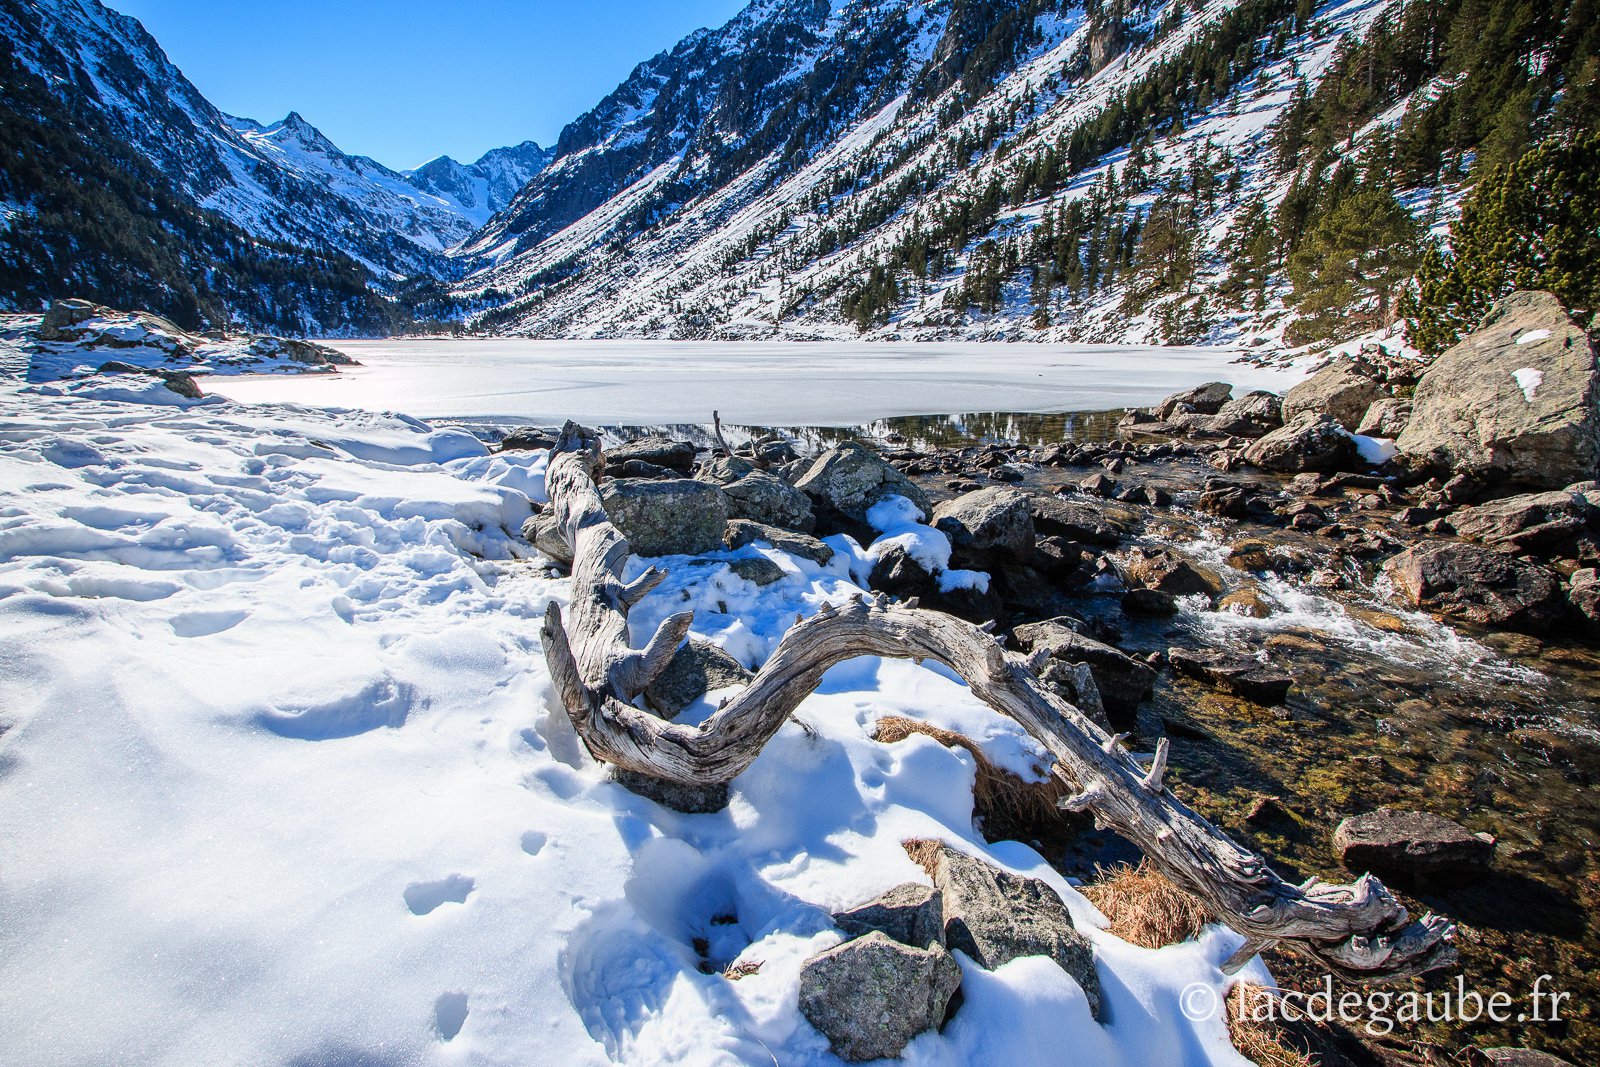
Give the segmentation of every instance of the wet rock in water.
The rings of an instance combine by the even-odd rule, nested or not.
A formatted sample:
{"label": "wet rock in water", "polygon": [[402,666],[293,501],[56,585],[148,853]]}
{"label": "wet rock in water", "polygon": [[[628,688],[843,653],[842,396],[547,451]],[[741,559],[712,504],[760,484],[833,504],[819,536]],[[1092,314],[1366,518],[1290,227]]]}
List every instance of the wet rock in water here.
{"label": "wet rock in water", "polygon": [[1504,628],[1537,635],[1548,632],[1562,621],[1566,609],[1557,575],[1548,568],[1475,545],[1432,541],[1412,547],[1386,561],[1383,569],[1407,604],[1490,628]]}
{"label": "wet rock in water", "polygon": [[1176,596],[1194,595],[1217,596],[1223,592],[1223,583],[1215,571],[1172,550],[1135,548],[1119,565],[1127,586],[1153,589]]}
{"label": "wet rock in water", "polygon": [[1035,545],[1034,567],[1053,578],[1062,579],[1077,569],[1083,562],[1084,552],[1068,539],[1052,535],[1038,538]]}
{"label": "wet rock in water", "polygon": [[720,548],[729,513],[728,499],[719,487],[710,483],[686,479],[654,481],[619,479],[604,483],[600,498],[608,517],[627,539],[633,552],[641,556],[660,556],[678,554],[698,554]]}
{"label": "wet rock in water", "polygon": [[939,1025],[961,980],[960,966],[942,946],[922,949],[897,942],[878,930],[807,959],[799,975],[799,1008],[807,1020],[829,1040],[832,1050],[846,1061],[857,1062],[898,1056],[913,1037]]}
{"label": "wet rock in water", "polygon": [[846,442],[816,458],[795,484],[812,499],[814,505],[821,514],[836,513],[858,523],[866,523],[869,508],[888,497],[901,496],[911,500],[925,515],[931,514],[932,506],[925,492],[875,453],[857,442]]}
{"label": "wet rock in water", "polygon": [[501,451],[523,451],[546,450],[554,447],[556,440],[555,433],[538,427],[525,426],[512,429],[503,436],[499,446]]}
{"label": "wet rock in water", "polygon": [[1495,850],[1495,839],[1487,834],[1475,833],[1446,818],[1431,813],[1393,809],[1382,809],[1343,820],[1334,833],[1333,844],[1343,863],[1349,870],[1399,874],[1421,877],[1443,874],[1481,874],[1489,869]]}
{"label": "wet rock in water", "polygon": [[1108,498],[1114,494],[1118,486],[1118,482],[1107,474],[1101,473],[1088,476],[1078,483],[1078,490],[1087,495]]}
{"label": "wet rock in water", "polygon": [[1124,717],[1135,715],[1138,705],[1150,696],[1156,679],[1156,671],[1111,646],[1076,632],[1071,620],[1053,619],[1015,627],[1013,636],[1023,650],[1030,653],[1045,649],[1052,661],[1070,664],[1079,663],[1087,665],[1093,675],[1101,699],[1108,712]]}
{"label": "wet rock in water", "polygon": [[992,481],[1003,483],[1017,483],[1023,481],[1026,476],[1026,469],[1016,464],[1006,464],[988,471],[987,477]]}
{"label": "wet rock in water", "polygon": [[1159,487],[1146,485],[1126,486],[1113,495],[1115,499],[1121,502],[1159,508],[1169,507],[1171,503],[1171,496]]}
{"label": "wet rock in water", "polygon": [[732,516],[773,526],[811,533],[816,523],[810,499],[806,494],[788,483],[768,473],[753,471],[722,487],[729,500]]}
{"label": "wet rock in water", "polygon": [[808,535],[748,520],[735,518],[728,521],[724,534],[724,543],[730,548],[738,548],[757,543],[764,543],[788,553],[821,564],[826,564],[833,558],[834,550],[824,542]]}
{"label": "wet rock in water", "polygon": [[1588,531],[1595,511],[1581,494],[1565,490],[1515,496],[1457,510],[1450,517],[1451,526],[1461,536],[1493,546],[1508,546],[1522,552],[1543,550],[1568,541]]}
{"label": "wet rock in water", "polygon": [[764,557],[757,556],[728,561],[728,568],[737,576],[758,586],[764,586],[772,584],[783,579],[786,573],[779,565]]}
{"label": "wet rock in water", "polygon": [[1232,387],[1229,383],[1211,382],[1167,397],[1152,410],[1152,414],[1161,419],[1169,419],[1174,415],[1186,411],[1209,415],[1217,414],[1231,397]]}
{"label": "wet rock in water", "polygon": [[946,942],[952,950],[959,949],[981,966],[991,971],[1019,957],[1043,955],[1054,960],[1085,992],[1093,1016],[1101,1018],[1101,991],[1090,942],[1076,930],[1060,896],[1044,881],[1013,874],[942,844],[931,862],[934,884],[943,892]]}
{"label": "wet rock in water", "polygon": [[1286,425],[1307,416],[1326,415],[1347,431],[1355,430],[1373,402],[1387,395],[1387,391],[1348,357],[1337,359],[1305,381],[1291,388],[1283,401],[1282,418]]}
{"label": "wet rock in water", "polygon": [[1196,509],[1203,513],[1237,520],[1249,517],[1249,505],[1248,498],[1243,488],[1233,485],[1222,484],[1204,489],[1196,502]]}
{"label": "wet rock in water", "polygon": [[645,691],[645,698],[652,708],[664,718],[671,719],[708,692],[747,684],[753,676],[737,659],[716,645],[695,639],[691,639],[677,649],[667,667]]}
{"label": "wet rock in water", "polygon": [[1261,437],[1283,425],[1283,400],[1275,393],[1258,390],[1230,400],[1221,407],[1209,423],[1210,427],[1217,432],[1240,437]]}
{"label": "wet rock in water", "polygon": [[1178,605],[1175,596],[1158,590],[1141,588],[1127,591],[1121,599],[1121,608],[1125,614],[1136,616],[1163,617],[1177,615]]}
{"label": "wet rock in water", "polygon": [[848,936],[859,937],[876,930],[900,943],[920,948],[944,945],[944,919],[942,894],[936,887],[908,881],[895,887],[870,901],[832,916],[834,924]]}
{"label": "wet rock in water", "polygon": [[1250,444],[1243,452],[1244,461],[1261,469],[1283,473],[1316,472],[1333,472],[1346,469],[1358,461],[1355,440],[1329,416],[1308,413]]}
{"label": "wet rock in water", "polygon": [[1218,603],[1219,610],[1251,618],[1262,619],[1269,617],[1272,613],[1272,606],[1258,590],[1248,587],[1231,592]]}
{"label": "wet rock in water", "polygon": [[1231,654],[1220,650],[1192,650],[1174,647],[1168,650],[1168,661],[1177,673],[1199,680],[1220,690],[1259,704],[1270,706],[1284,704],[1293,680],[1287,673],[1251,657]]}
{"label": "wet rock in water", "polygon": [[606,450],[605,457],[608,470],[613,467],[620,468],[630,460],[636,460],[674,471],[682,475],[688,475],[694,468],[695,447],[690,443],[657,436],[634,440]]}
{"label": "wet rock in water", "polygon": [[533,516],[524,523],[522,529],[522,536],[546,556],[563,567],[570,567],[573,562],[573,552],[565,539],[553,514],[547,513]]}
{"label": "wet rock in water", "polygon": [[1567,600],[1575,612],[1593,629],[1600,628],[1600,572],[1593,568],[1583,568],[1574,572],[1569,579],[1567,591]]}
{"label": "wet rock in water", "polygon": [[1439,357],[1416,385],[1411,419],[1396,443],[1402,454],[1415,464],[1445,471],[1493,471],[1511,482],[1531,488],[1555,489],[1595,476],[1600,447],[1600,381],[1594,348],[1584,331],[1573,325],[1557,298],[1546,292],[1515,292],[1497,303],[1477,329]]}
{"label": "wet rock in water", "polygon": [[1116,545],[1134,529],[1134,518],[1124,509],[1067,499],[1057,495],[1036,495],[1029,497],[1035,528],[1038,533],[1063,537],[1070,541],[1106,547]]}
{"label": "wet rock in water", "polygon": [[1357,435],[1394,440],[1403,432],[1410,418],[1412,407],[1411,401],[1390,397],[1381,397],[1370,404],[1354,431]]}
{"label": "wet rock in water", "polygon": [[1020,563],[1029,562],[1034,552],[1036,535],[1029,497],[1020,492],[1007,488],[993,487],[979,490],[941,503],[934,508],[931,524],[949,538],[955,556],[962,566],[979,568],[991,562],[1007,560]]}

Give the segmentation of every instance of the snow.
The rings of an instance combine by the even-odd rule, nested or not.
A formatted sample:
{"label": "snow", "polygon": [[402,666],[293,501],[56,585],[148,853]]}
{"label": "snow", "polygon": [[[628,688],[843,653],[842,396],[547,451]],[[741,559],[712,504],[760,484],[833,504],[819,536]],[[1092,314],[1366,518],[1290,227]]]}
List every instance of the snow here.
{"label": "snow", "polygon": [[1544,375],[1542,371],[1532,368],[1521,368],[1511,373],[1512,377],[1528,402],[1532,403],[1538,388],[1542,385]]}
{"label": "snow", "polygon": [[[0,382],[0,883],[0,1036],[33,1063],[837,1063],[795,1008],[800,962],[838,939],[827,914],[922,874],[898,842],[930,835],[1052,884],[1095,946],[1110,1022],[1093,1024],[1080,991],[1047,961],[1022,959],[989,974],[964,961],[966,1002],[946,1031],[917,1038],[907,1064],[1032,1063],[1070,1047],[1100,1065],[1242,1065],[1218,1019],[1187,1022],[1176,999],[1188,982],[1226,989],[1220,965],[1240,940],[1220,928],[1165,950],[1136,949],[1105,933],[1100,915],[1025,844],[984,844],[971,825],[972,756],[919,736],[888,746],[869,739],[873,719],[899,713],[963,731],[999,761],[1036,772],[1040,748],[941,669],[865,658],[837,665],[735,786],[726,812],[685,817],[620,789],[584,752],[552,693],[537,635],[546,603],[569,597],[515,533],[542,489],[543,456],[493,457],[461,436],[400,415],[123,394],[80,383],[36,387]],[[763,589],[731,576],[726,555],[667,561],[672,576],[637,608],[635,631],[686,602],[700,610],[695,632],[761,660],[793,616],[852,593],[859,548],[828,568],[752,547],[781,563],[786,577]],[[739,982],[712,972],[737,959],[763,965]]]}
{"label": "snow", "polygon": [[1546,329],[1538,329],[1527,331],[1516,338],[1515,344],[1520,345],[1537,342],[1548,339],[1551,335],[1550,331]]}
{"label": "snow", "polygon": [[558,424],[568,417],[612,426],[708,422],[712,410],[744,425],[855,425],[899,415],[1002,411],[1085,411],[1154,404],[1171,393],[1217,379],[1231,381],[1239,394],[1256,388],[1284,392],[1305,377],[1304,367],[1236,364],[1237,349],[1021,344],[566,341],[499,338],[328,342],[363,365],[316,379],[238,378],[206,385],[235,399],[402,410],[427,418],[493,415]]}
{"label": "snow", "polygon": [[1392,439],[1372,437],[1352,434],[1358,454],[1362,460],[1376,467],[1382,466],[1396,455],[1398,450]]}

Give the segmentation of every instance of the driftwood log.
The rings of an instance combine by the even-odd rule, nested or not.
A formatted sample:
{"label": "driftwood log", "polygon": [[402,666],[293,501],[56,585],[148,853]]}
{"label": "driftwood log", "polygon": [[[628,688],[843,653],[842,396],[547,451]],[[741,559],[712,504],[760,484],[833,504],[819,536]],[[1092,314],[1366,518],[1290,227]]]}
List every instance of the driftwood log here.
{"label": "driftwood log", "polygon": [[1236,971],[1258,952],[1279,942],[1309,954],[1336,975],[1355,980],[1397,980],[1454,962],[1450,922],[1430,914],[1415,922],[1381,882],[1367,874],[1350,884],[1286,883],[1267,863],[1180,802],[1164,784],[1168,741],[1164,740],[1146,765],[1123,748],[1124,735],[1110,736],[1037,679],[1038,662],[1005,651],[987,631],[952,616],[867,596],[797,621],[747,686],[700,725],[672,723],[634,705],[633,700],[660,674],[690,630],[692,611],[669,616],[642,650],[629,647],[627,612],[666,577],[653,568],[628,583],[622,577],[631,552],[627,541],[605,515],[594,479],[601,465],[599,442],[569,423],[553,453],[545,479],[554,515],[573,552],[571,605],[566,617],[552,601],[542,628],[545,655],[561,700],[589,753],[620,770],[622,780],[694,789],[723,788],[749,765],[832,665],[861,655],[939,661],[960,675],[979,699],[1020,723],[1054,755],[1054,771],[1077,790],[1061,806],[1092,813],[1096,821],[1133,841],[1164,875],[1208,905],[1213,915],[1247,939],[1226,967]]}

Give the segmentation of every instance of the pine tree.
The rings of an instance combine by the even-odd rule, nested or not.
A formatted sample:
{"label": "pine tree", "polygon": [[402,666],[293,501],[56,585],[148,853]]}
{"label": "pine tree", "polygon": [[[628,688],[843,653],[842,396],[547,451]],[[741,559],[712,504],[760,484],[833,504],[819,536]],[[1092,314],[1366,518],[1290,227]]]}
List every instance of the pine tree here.
{"label": "pine tree", "polygon": [[1420,255],[1420,227],[1393,195],[1385,190],[1359,186],[1311,227],[1302,245],[1290,258],[1286,269],[1293,286],[1292,301],[1302,317],[1291,330],[1297,340],[1308,341],[1353,334],[1391,324],[1395,295],[1417,266]]}
{"label": "pine tree", "polygon": [[1426,352],[1442,351],[1479,320],[1495,300],[1515,289],[1547,289],[1571,309],[1593,312],[1600,307],[1600,133],[1569,143],[1547,140],[1510,166],[1496,170],[1482,179],[1463,204],[1461,215],[1451,227],[1450,254],[1437,251],[1425,257],[1417,273],[1417,291],[1406,307],[1411,341]]}

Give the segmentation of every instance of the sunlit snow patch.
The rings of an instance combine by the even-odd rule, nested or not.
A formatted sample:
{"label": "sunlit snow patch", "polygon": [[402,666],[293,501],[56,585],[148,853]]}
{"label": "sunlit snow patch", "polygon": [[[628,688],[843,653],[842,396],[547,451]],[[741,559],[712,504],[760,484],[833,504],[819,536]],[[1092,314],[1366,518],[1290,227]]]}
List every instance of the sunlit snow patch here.
{"label": "sunlit snow patch", "polygon": [[1547,339],[1551,336],[1551,332],[1547,329],[1536,329],[1525,333],[1516,338],[1515,343],[1520,345],[1537,342]]}
{"label": "sunlit snow patch", "polygon": [[[1523,368],[1513,371],[1512,376],[1523,393],[1527,401],[1531,403],[1534,399],[1536,391],[1542,384],[1543,372],[1532,368]],[[1548,335],[1548,331],[1540,330],[1532,333]],[[1519,345],[1527,338],[1518,339]]]}

